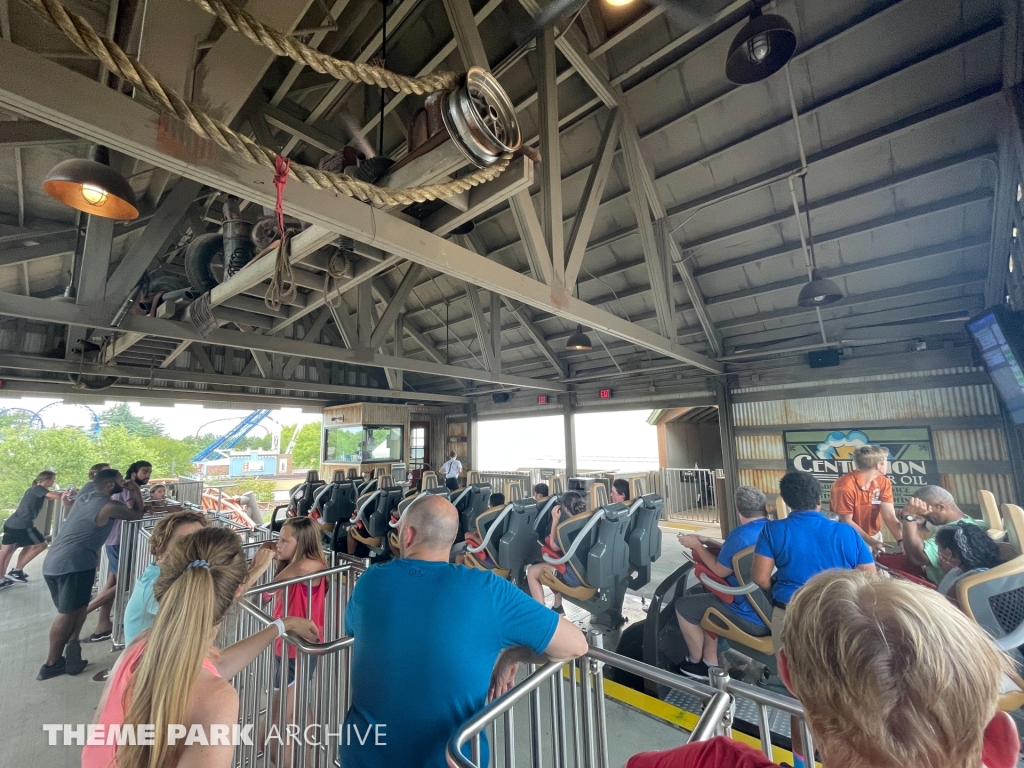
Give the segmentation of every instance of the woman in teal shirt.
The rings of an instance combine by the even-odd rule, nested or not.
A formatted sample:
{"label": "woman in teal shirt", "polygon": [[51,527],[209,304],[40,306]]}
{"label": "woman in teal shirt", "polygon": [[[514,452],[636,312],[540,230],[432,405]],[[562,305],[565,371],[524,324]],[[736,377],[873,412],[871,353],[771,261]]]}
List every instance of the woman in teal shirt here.
{"label": "woman in teal shirt", "polygon": [[158,606],[153,594],[153,586],[160,573],[160,566],[175,540],[192,533],[208,525],[206,517],[200,513],[188,511],[180,511],[169,514],[160,520],[153,528],[150,540],[150,550],[155,562],[150,564],[135,583],[124,613],[125,645],[129,644],[143,631],[150,628],[154,622]]}

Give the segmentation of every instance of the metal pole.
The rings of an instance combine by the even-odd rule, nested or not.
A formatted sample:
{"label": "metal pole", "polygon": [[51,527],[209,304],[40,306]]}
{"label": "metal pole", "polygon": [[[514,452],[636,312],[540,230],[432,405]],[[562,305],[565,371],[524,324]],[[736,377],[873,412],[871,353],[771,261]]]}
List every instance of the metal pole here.
{"label": "metal pole", "polygon": [[569,478],[575,476],[577,472],[576,457],[576,440],[574,424],[573,411],[571,402],[567,402],[563,407],[563,421],[566,476],[567,484]]}

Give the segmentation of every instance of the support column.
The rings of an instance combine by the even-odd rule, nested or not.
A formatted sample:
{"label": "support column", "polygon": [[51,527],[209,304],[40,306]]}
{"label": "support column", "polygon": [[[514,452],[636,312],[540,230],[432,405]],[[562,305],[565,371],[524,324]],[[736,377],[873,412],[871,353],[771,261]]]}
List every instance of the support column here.
{"label": "support column", "polygon": [[569,402],[563,404],[564,436],[566,472],[565,478],[568,485],[568,479],[577,473],[576,458],[576,440],[573,413],[573,405]]}
{"label": "support column", "polygon": [[[112,219],[95,216],[88,216],[86,224],[81,266],[76,293],[76,304],[80,305],[101,303],[104,299],[112,248],[114,223]],[[75,358],[74,349],[81,349],[82,340],[88,338],[89,328],[82,326],[69,326],[66,344],[66,360]]]}
{"label": "support column", "polygon": [[732,399],[727,378],[710,380],[716,394],[722,447],[723,468],[725,476],[725,503],[720,506],[727,512],[720,522],[723,537],[739,524],[736,514],[734,500],[738,483],[738,465],[736,457],[735,434],[732,406]]}

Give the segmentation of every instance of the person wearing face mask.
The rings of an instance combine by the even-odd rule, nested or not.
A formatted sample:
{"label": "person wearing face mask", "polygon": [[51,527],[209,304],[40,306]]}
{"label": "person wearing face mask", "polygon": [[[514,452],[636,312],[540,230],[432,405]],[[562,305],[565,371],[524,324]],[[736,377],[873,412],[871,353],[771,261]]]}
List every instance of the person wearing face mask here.
{"label": "person wearing face mask", "polygon": [[910,498],[899,514],[902,530],[902,538],[896,542],[902,545],[903,555],[877,555],[878,562],[890,569],[919,579],[923,576],[933,585],[938,585],[944,575],[939,553],[939,544],[935,535],[925,540],[921,534],[921,528],[934,532],[943,526],[960,521],[986,528],[984,521],[972,518],[961,510],[950,492],[940,486],[930,485],[921,488]]}
{"label": "person wearing face mask", "polygon": [[[120,473],[112,469],[105,469],[96,474],[93,491],[78,496],[68,516],[51,543],[42,567],[42,572],[59,615],[50,630],[48,656],[38,675],[37,680],[46,680],[65,673],[77,674],[83,671],[88,662],[82,659],[79,634],[85,621],[101,547],[115,524],[121,520],[136,520],[143,516],[143,501],[138,485],[130,481],[124,481]],[[131,506],[110,497],[128,490],[132,498]]]}

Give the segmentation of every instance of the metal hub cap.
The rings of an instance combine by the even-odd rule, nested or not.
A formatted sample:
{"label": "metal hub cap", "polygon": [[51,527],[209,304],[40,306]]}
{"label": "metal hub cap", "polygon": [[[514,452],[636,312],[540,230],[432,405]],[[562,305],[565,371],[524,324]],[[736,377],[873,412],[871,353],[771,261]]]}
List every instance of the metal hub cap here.
{"label": "metal hub cap", "polygon": [[479,167],[485,167],[495,164],[503,153],[517,150],[521,144],[521,133],[514,107],[507,95],[494,77],[483,69],[475,67],[468,71],[463,85],[458,89],[446,95],[442,112],[444,123],[452,139],[469,160]]}

